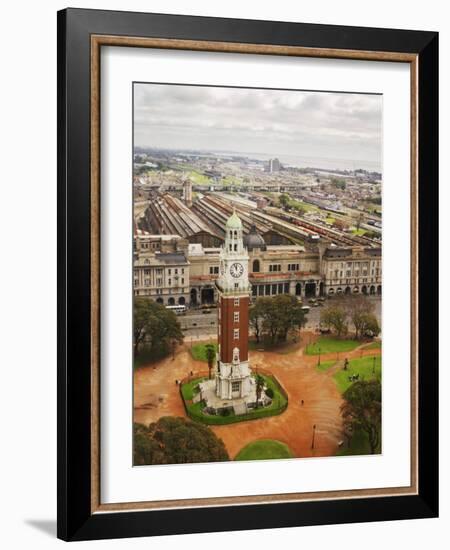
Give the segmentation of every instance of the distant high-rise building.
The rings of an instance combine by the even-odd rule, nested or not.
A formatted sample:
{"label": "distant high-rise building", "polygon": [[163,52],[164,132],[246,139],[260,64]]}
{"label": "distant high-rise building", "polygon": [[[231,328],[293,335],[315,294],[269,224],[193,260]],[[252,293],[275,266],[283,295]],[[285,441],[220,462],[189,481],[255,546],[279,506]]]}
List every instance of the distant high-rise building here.
{"label": "distant high-rise building", "polygon": [[274,158],[269,160],[269,164],[268,171],[271,173],[280,171],[281,167],[281,164],[278,158]]}

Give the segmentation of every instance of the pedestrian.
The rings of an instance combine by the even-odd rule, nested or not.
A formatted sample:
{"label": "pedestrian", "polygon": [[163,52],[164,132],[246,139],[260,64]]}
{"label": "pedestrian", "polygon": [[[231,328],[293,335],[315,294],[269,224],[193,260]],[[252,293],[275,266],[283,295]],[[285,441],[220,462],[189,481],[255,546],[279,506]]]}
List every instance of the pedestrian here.
{"label": "pedestrian", "polygon": [[348,369],[348,365],[349,363],[348,358],[345,358],[344,365],[344,370],[347,370]]}
{"label": "pedestrian", "polygon": [[301,403],[302,407],[304,405],[304,401],[302,398]]}

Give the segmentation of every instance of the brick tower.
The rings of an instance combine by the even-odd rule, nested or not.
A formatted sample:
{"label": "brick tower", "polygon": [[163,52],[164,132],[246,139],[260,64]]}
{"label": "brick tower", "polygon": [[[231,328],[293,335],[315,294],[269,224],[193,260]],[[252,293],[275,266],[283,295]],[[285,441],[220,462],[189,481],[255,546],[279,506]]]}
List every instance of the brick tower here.
{"label": "brick tower", "polygon": [[248,277],[248,266],[249,258],[246,249],[243,244],[242,222],[234,211],[226,224],[226,230],[225,243],[220,254],[220,274],[216,283],[219,295],[218,314],[218,358],[215,385],[216,396],[222,400],[248,398],[255,391],[248,360],[249,312],[250,287]]}

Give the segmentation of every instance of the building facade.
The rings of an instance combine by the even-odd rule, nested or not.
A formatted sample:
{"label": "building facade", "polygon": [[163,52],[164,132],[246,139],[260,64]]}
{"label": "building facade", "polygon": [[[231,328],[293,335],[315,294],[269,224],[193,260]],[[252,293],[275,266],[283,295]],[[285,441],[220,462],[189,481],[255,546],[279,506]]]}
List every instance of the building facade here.
{"label": "building facade", "polygon": [[[249,282],[251,301],[259,297],[286,294],[295,295],[300,299],[347,294],[382,295],[382,267],[381,248],[348,247],[344,248],[322,243],[312,250],[299,245],[268,245],[253,227],[243,240],[248,260],[245,267]],[[219,299],[219,291],[216,282],[221,275],[223,249],[218,247],[205,247],[200,243],[191,243],[174,235],[163,236],[143,235],[136,238],[134,268],[134,295],[147,296],[165,305],[187,305],[194,307],[204,304],[217,304]]]}

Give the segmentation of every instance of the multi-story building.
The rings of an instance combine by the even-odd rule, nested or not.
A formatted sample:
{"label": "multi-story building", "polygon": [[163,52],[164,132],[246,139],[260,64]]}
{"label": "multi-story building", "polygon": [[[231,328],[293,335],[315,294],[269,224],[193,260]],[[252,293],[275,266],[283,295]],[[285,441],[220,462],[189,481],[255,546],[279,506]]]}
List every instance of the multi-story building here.
{"label": "multi-story building", "polygon": [[134,296],[147,296],[159,303],[167,305],[186,305],[190,302],[189,285],[189,262],[186,257],[185,252],[179,251],[175,252],[157,252],[153,254],[141,254],[134,262]]}
{"label": "multi-story building", "polygon": [[[249,255],[248,270],[252,298],[282,294],[289,294],[304,298],[350,294],[382,295],[382,271],[381,248],[348,247],[344,248],[321,243],[314,249],[296,245],[268,245],[253,226],[250,232],[242,239]],[[188,244],[185,239],[176,239],[172,236],[163,236],[159,242],[155,236],[150,236],[135,250],[134,279],[135,295],[149,296],[166,305],[184,304],[193,306],[216,303],[218,299],[216,281],[220,274],[220,260],[221,248],[208,248],[199,243]]]}
{"label": "multi-story building", "polygon": [[345,248],[334,248],[330,247],[319,253],[321,257],[320,273],[323,281],[323,293],[328,296],[343,294],[352,294],[381,295],[382,291],[382,269],[381,248],[365,248],[361,247]]}

